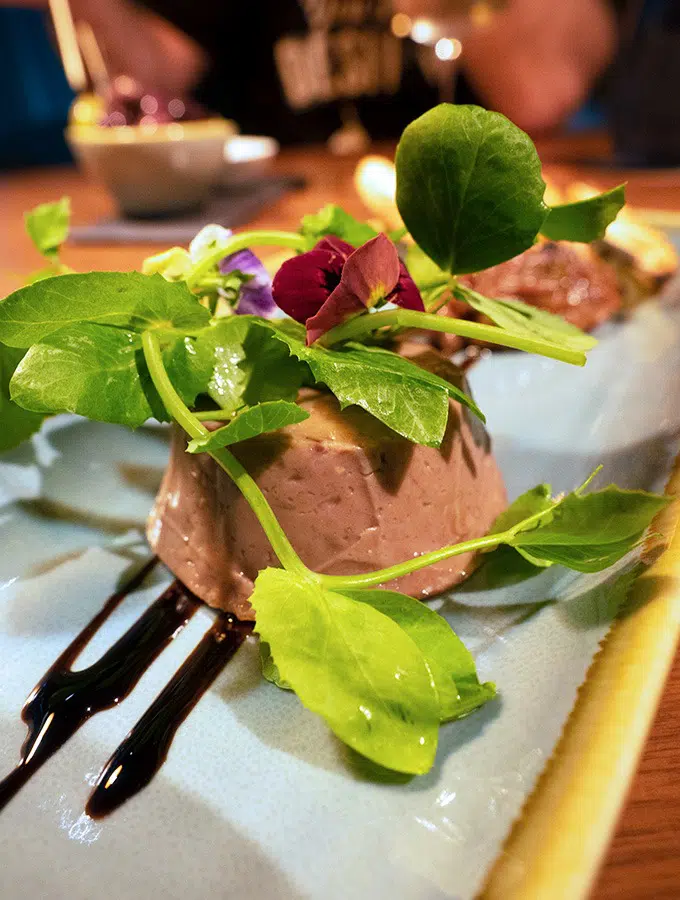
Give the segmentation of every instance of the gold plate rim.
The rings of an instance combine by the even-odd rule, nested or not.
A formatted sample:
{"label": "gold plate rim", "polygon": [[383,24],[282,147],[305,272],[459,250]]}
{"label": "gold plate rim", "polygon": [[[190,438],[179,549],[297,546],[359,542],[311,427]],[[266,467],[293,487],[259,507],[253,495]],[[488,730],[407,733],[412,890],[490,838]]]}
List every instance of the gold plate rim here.
{"label": "gold plate rim", "polygon": [[[680,497],[655,520],[645,554],[651,565],[638,577],[631,590],[624,614],[616,621],[588,673],[558,745],[496,861],[479,896],[483,900],[578,900],[588,895],[610,841],[655,715],[677,649],[680,627]],[[665,492],[677,498],[680,493],[680,455],[677,456]]]}

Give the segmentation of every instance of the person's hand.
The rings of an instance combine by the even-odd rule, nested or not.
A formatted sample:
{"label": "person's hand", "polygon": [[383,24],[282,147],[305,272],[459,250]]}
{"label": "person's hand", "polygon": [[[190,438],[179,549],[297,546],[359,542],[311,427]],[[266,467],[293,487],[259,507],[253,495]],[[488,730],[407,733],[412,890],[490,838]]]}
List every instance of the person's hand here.
{"label": "person's hand", "polygon": [[172,95],[185,96],[199,79],[207,64],[205,54],[195,42],[164,19],[136,6],[128,0],[70,0],[74,21],[84,20],[92,27],[111,78],[121,74],[129,75],[149,91],[157,90]]}

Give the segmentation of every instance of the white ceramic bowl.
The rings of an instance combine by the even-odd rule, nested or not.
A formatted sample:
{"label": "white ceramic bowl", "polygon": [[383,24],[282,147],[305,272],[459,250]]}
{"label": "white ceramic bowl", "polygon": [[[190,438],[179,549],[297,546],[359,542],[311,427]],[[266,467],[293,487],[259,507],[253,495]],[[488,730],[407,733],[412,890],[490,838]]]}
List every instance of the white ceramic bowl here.
{"label": "white ceramic bowl", "polygon": [[274,138],[266,136],[238,134],[229,138],[225,144],[224,149],[225,168],[223,181],[227,185],[260,177],[264,175],[269,171],[272,161],[279,151],[279,144]]}
{"label": "white ceramic bowl", "polygon": [[132,216],[149,216],[167,214],[198,207],[205,199],[212,186],[221,181],[225,166],[224,149],[226,140],[236,133],[236,127],[228,120],[214,118],[202,120],[153,126],[126,126],[104,127],[92,124],[72,124],[67,128],[66,137],[73,154],[91,178],[104,184],[114,196],[122,212]]}

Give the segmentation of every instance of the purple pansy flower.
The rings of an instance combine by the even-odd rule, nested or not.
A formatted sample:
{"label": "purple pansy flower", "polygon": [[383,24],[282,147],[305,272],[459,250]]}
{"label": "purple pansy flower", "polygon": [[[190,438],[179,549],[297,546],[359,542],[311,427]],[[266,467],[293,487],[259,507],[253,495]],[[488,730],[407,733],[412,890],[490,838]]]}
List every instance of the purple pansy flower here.
{"label": "purple pansy flower", "polygon": [[260,259],[247,248],[222,258],[219,267],[220,273],[225,275],[237,271],[250,277],[242,283],[240,290],[240,297],[236,311],[239,314],[250,314],[266,317],[272,315],[276,308],[272,292],[272,283],[269,274]]}
{"label": "purple pansy flower", "polygon": [[364,312],[380,302],[392,302],[405,308],[424,311],[424,305],[418,289],[398,256],[396,247],[384,234],[380,234],[357,249],[333,235],[324,238],[311,250],[283,263],[273,280],[273,296],[278,306],[294,319],[305,324],[307,331],[307,345],[311,344],[329,330],[356,315]]}

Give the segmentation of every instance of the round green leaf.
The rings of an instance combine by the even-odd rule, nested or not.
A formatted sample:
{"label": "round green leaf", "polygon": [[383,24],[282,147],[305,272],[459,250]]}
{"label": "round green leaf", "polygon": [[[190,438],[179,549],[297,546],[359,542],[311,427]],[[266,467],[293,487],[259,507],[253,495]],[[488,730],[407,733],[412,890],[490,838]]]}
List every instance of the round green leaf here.
{"label": "round green leaf", "polygon": [[502,115],[473,106],[441,104],[417,119],[404,131],[397,150],[397,205],[406,226],[417,243],[440,268],[453,274],[478,271],[509,259],[529,248],[540,230],[547,213],[543,200],[545,185],[541,176],[541,165],[534,145],[526,134]]}

